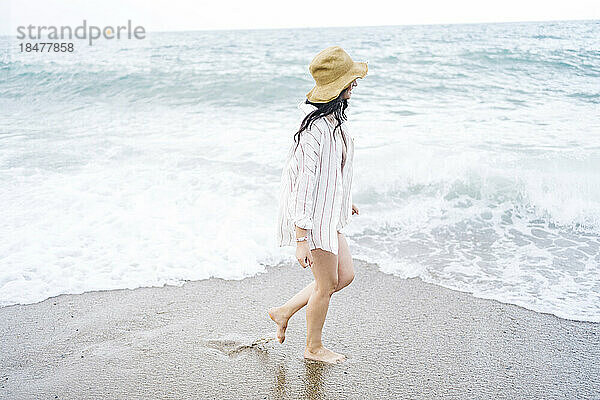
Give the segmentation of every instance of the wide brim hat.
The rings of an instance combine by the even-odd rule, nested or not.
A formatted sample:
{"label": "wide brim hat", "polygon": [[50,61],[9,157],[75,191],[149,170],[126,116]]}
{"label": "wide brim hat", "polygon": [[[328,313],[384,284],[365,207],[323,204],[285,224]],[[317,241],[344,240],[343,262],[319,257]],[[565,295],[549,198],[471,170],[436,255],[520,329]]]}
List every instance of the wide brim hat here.
{"label": "wide brim hat", "polygon": [[368,71],[368,62],[359,62],[353,61],[349,55],[339,46],[331,46],[318,53],[311,62],[309,66],[309,70],[315,81],[316,85],[308,92],[306,96],[308,100],[314,103],[325,103],[337,98],[342,91],[353,81],[357,78],[364,78]]}

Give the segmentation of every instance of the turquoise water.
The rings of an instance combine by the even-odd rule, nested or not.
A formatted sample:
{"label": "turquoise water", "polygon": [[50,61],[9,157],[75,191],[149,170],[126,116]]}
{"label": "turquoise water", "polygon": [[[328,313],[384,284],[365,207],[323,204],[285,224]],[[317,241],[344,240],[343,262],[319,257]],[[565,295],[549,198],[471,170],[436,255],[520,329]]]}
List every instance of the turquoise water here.
{"label": "turquoise water", "polygon": [[360,211],[346,231],[353,256],[380,264],[382,271],[405,277],[419,276],[425,281],[572,319],[600,322],[600,21],[527,23],[163,33],[151,33],[142,41],[99,41],[92,47],[76,41],[74,54],[21,54],[16,38],[0,37],[0,233],[0,304],[31,303],[62,293],[79,293],[92,290],[172,284],[214,276],[235,280],[264,271],[264,265],[293,260],[293,249],[275,247],[278,183],[287,148],[301,116],[295,106],[313,86],[307,63],[324,47],[340,44],[354,59],[369,62],[369,75],[358,83],[347,111],[356,146],[353,198]]}

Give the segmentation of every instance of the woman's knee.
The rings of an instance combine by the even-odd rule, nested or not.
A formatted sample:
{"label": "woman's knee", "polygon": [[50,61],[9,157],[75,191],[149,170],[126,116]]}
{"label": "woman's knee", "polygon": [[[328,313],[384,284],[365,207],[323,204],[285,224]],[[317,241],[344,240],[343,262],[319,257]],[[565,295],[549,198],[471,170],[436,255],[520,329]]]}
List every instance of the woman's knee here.
{"label": "woman's knee", "polygon": [[339,284],[339,280],[337,279],[333,279],[326,282],[317,283],[315,287],[315,289],[316,293],[322,296],[330,296],[336,291]]}
{"label": "woman's knee", "polygon": [[351,274],[346,275],[343,279],[339,280],[338,285],[335,290],[336,292],[342,289],[351,284],[354,279],[354,272],[349,273]]}
{"label": "woman's knee", "polygon": [[337,268],[338,260],[338,256],[331,252],[317,248],[312,251],[314,262],[312,269],[316,282],[315,291],[320,295],[330,295],[334,292],[339,282]]}
{"label": "woman's knee", "polygon": [[353,282],[355,275],[353,270],[348,277],[347,280],[347,285],[348,285]]}

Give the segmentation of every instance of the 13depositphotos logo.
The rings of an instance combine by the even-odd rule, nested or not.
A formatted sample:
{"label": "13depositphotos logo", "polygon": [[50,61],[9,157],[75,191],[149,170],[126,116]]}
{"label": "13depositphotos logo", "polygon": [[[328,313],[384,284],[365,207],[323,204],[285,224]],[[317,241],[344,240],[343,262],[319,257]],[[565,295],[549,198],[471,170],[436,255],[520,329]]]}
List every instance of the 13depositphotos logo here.
{"label": "13depositphotos logo", "polygon": [[143,26],[137,26],[133,27],[131,20],[128,20],[127,25],[115,26],[106,26],[102,27],[87,24],[87,20],[84,19],[82,25],[75,27],[74,29],[70,26],[36,26],[30,25],[17,27],[17,38],[22,40],[25,39],[38,40],[42,39],[57,40],[74,39],[72,38],[83,39],[88,39],[90,45],[92,45],[94,40],[97,40],[103,37],[108,40],[125,38],[130,39],[145,39],[145,30]]}

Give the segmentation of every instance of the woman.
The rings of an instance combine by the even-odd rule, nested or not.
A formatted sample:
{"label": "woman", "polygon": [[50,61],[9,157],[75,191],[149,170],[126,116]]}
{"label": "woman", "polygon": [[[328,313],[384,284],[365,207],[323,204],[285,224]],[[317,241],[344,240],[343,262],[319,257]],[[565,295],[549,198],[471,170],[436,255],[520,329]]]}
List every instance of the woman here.
{"label": "woman", "polygon": [[349,223],[351,214],[358,214],[358,209],[352,202],[351,190],[354,143],[344,122],[346,118],[345,111],[358,78],[364,78],[368,70],[366,62],[354,62],[340,46],[333,46],[325,49],[315,56],[309,67],[316,84],[307,95],[307,99],[297,106],[305,115],[288,154],[287,162],[282,174],[281,198],[278,221],[278,246],[296,245],[296,257],[303,268],[310,264],[315,280],[282,305],[268,310],[269,317],[278,325],[277,338],[281,344],[285,339],[285,332],[289,318],[306,304],[307,336],[304,358],[331,363],[341,361],[346,357],[324,347],[321,338],[322,331],[331,295],[350,284],[354,277],[353,263],[345,237],[340,231]]}

